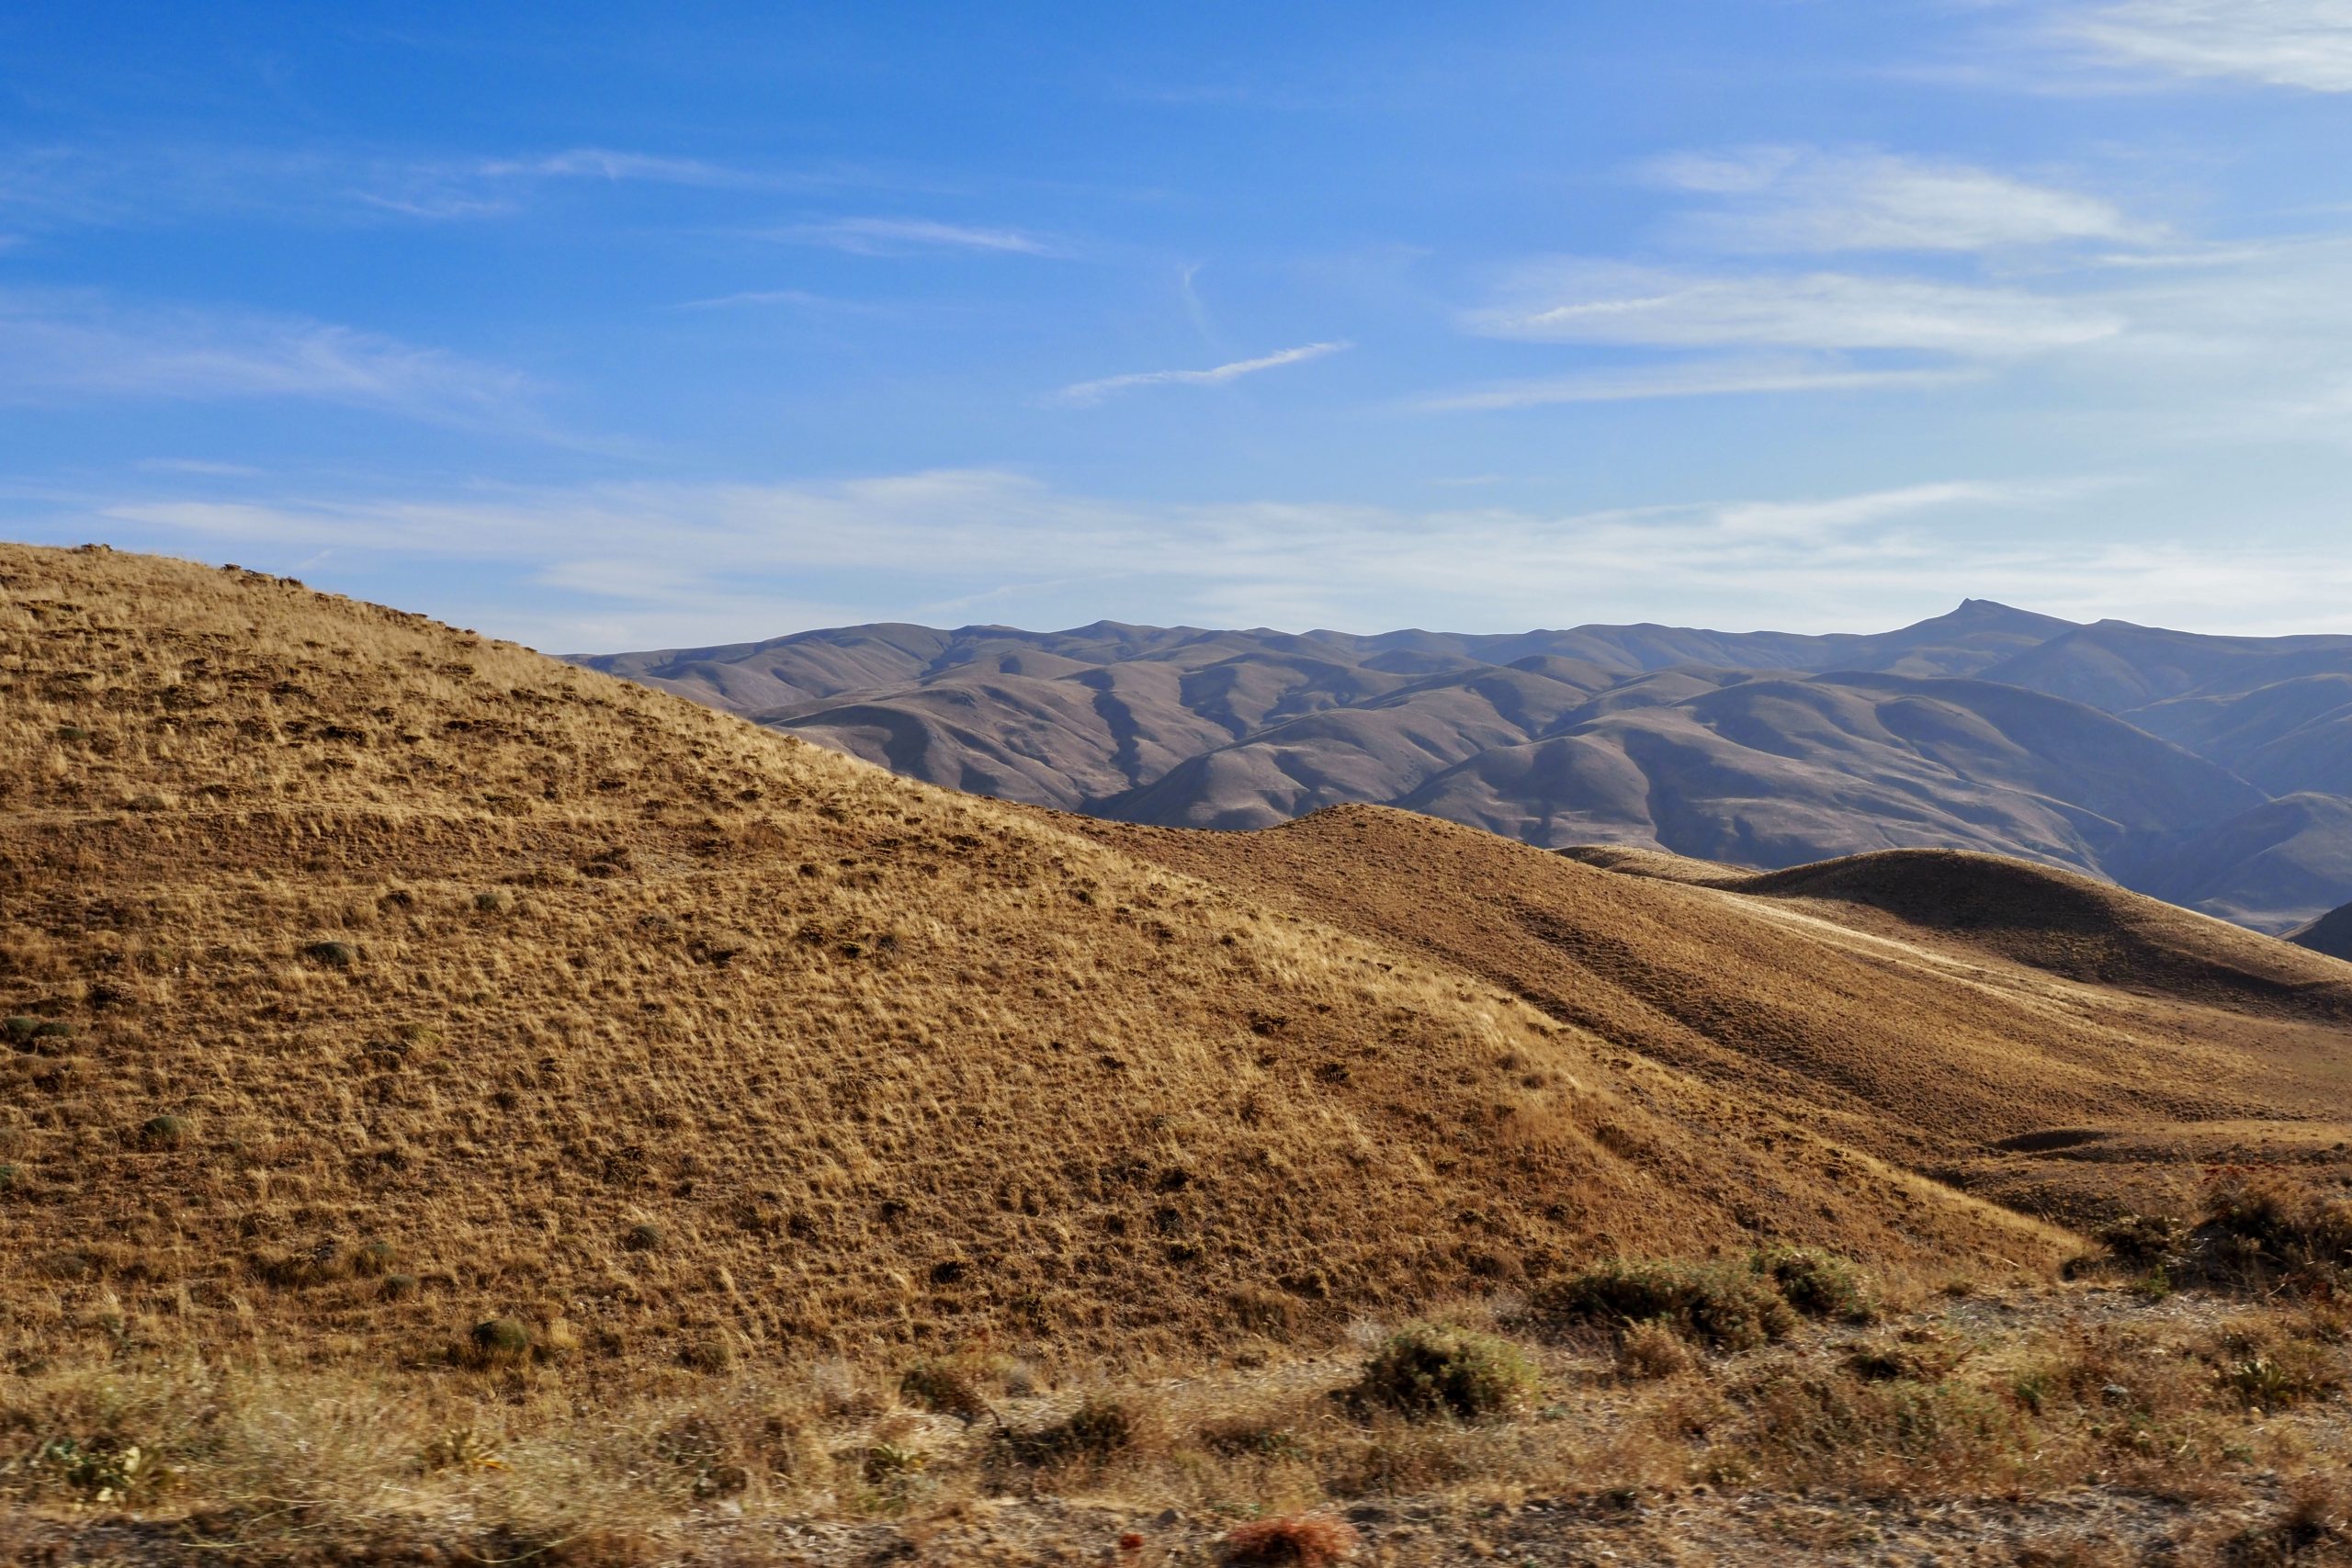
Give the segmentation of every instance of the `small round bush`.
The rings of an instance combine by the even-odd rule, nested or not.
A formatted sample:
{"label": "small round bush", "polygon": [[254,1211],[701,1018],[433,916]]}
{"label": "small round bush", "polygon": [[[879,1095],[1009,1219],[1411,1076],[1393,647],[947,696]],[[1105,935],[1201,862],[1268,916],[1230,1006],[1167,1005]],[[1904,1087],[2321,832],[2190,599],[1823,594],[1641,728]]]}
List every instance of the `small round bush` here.
{"label": "small round bush", "polygon": [[692,1370],[707,1373],[724,1372],[735,1363],[734,1346],[726,1337],[714,1334],[693,1339],[680,1350],[680,1362]]}
{"label": "small round bush", "polygon": [[1382,1407],[1418,1420],[1447,1417],[1469,1420],[1506,1414],[1525,1404],[1537,1382],[1534,1370],[1517,1348],[1505,1340],[1460,1329],[1426,1325],[1411,1326],[1391,1337],[1370,1359],[1348,1394],[1356,1405]]}
{"label": "small round bush", "polygon": [[641,1223],[631,1226],[623,1235],[623,1245],[628,1250],[643,1252],[659,1251],[666,1243],[666,1235],[660,1225],[650,1223]]}
{"label": "small round bush", "polygon": [[1736,1262],[1666,1262],[1615,1259],[1543,1283],[1529,1293],[1529,1314],[1537,1322],[1555,1330],[1584,1326],[1621,1329],[1637,1323],[1662,1323],[1693,1341],[1720,1351],[1747,1350],[1783,1338],[1795,1326],[1796,1317],[1770,1278]]}
{"label": "small round bush", "polygon": [[477,1356],[485,1361],[503,1361],[516,1359],[527,1353],[532,1346],[533,1337],[527,1325],[515,1318],[501,1317],[479,1322],[470,1332],[470,1343]]}
{"label": "small round bush", "polygon": [[1669,1325],[1656,1320],[1630,1325],[1620,1337],[1615,1359],[1620,1373],[1630,1379],[1645,1381],[1666,1379],[1690,1371],[1695,1359],[1687,1341]]}
{"label": "small round bush", "polygon": [[1102,1461],[1132,1445],[1140,1425],[1130,1406],[1113,1400],[1089,1397],[1065,1420],[1031,1431],[1003,1431],[1001,1438],[1015,1458],[1026,1464],[1040,1465],[1072,1460]]}
{"label": "small round bush", "polygon": [[349,968],[358,960],[358,949],[353,944],[339,941],[322,941],[307,944],[302,950],[304,955],[326,966],[335,968]]}
{"label": "small round bush", "polygon": [[1805,1317],[1862,1323],[1874,1319],[1877,1313],[1859,1271],[1846,1259],[1810,1249],[1774,1247],[1756,1253],[1751,1263],[1755,1271],[1770,1279],[1788,1305]]}
{"label": "small round bush", "polygon": [[967,1370],[946,1361],[926,1360],[914,1363],[900,1375],[899,1385],[901,1395],[913,1404],[934,1413],[954,1416],[968,1423],[989,1412],[989,1404]]}
{"label": "small round bush", "polygon": [[184,1118],[171,1114],[159,1114],[147,1120],[141,1127],[141,1142],[153,1148],[175,1148],[186,1143],[188,1134],[188,1124]]}

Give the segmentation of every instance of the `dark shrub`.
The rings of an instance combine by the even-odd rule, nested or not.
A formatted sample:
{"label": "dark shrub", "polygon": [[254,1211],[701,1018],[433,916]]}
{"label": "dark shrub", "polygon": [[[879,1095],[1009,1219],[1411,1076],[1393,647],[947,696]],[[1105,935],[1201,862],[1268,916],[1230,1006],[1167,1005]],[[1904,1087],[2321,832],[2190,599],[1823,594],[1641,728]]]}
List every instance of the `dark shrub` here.
{"label": "dark shrub", "polygon": [[2317,1292],[2340,1290],[2352,1273],[2352,1197],[2276,1177],[2256,1177],[2222,1186],[2209,1198],[2206,1224],[2199,1230],[2208,1271],[2235,1283],[2264,1288],[2280,1278]]}
{"label": "dark shrub", "polygon": [[1383,1408],[1419,1421],[1446,1417],[1472,1420],[1508,1413],[1524,1404],[1537,1382],[1535,1371],[1517,1348],[1499,1338],[1458,1329],[1424,1325],[1411,1326],[1391,1337],[1374,1355],[1344,1398],[1360,1409]]}
{"label": "dark shrub", "polygon": [[322,941],[307,944],[302,950],[303,955],[329,967],[346,968],[354,964],[359,957],[358,949],[353,944],[339,941]]}
{"label": "dark shrub", "polygon": [[514,1361],[526,1355],[532,1347],[533,1337],[528,1325],[516,1318],[502,1317],[479,1322],[469,1333],[469,1343],[475,1359],[484,1365]]}
{"label": "dark shrub", "polygon": [[190,1130],[185,1118],[171,1114],[159,1114],[149,1119],[141,1125],[140,1137],[141,1143],[151,1148],[164,1149],[180,1147],[187,1140]]}
{"label": "dark shrub", "polygon": [[1758,1251],[1751,1262],[1755,1271],[1769,1278],[1789,1306],[1806,1317],[1859,1323],[1871,1321],[1877,1314],[1859,1271],[1848,1260],[1810,1249],[1774,1247]]}
{"label": "dark shrub", "polygon": [[724,1372],[735,1363],[735,1348],[730,1341],[718,1334],[708,1334],[689,1341],[680,1351],[680,1362],[693,1370],[707,1373]]}
{"label": "dark shrub", "polygon": [[948,1361],[924,1360],[907,1368],[899,1379],[899,1392],[910,1403],[936,1413],[953,1416],[968,1423],[992,1412],[969,1374],[963,1369]]}
{"label": "dark shrub", "polygon": [[1131,1445],[1139,1423],[1129,1405],[1107,1399],[1089,1398],[1063,1421],[1028,1431],[1004,1431],[1000,1439],[1012,1457],[1023,1464],[1038,1465],[1073,1460],[1102,1461]]}
{"label": "dark shrub", "polygon": [[1737,1262],[1661,1262],[1616,1259],[1541,1283],[1529,1293],[1528,1312],[1532,1321],[1556,1331],[1585,1325],[1621,1330],[1634,1324],[1660,1322],[1696,1342],[1724,1352],[1749,1349],[1786,1337],[1797,1321],[1771,1275]]}

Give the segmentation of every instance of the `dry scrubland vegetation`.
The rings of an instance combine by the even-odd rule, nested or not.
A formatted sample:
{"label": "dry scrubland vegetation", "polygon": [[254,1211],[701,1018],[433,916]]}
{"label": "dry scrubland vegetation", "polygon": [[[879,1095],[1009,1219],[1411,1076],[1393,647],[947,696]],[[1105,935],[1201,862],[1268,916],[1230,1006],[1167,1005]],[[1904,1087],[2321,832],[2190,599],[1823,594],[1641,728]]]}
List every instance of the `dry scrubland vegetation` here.
{"label": "dry scrubland vegetation", "polygon": [[[1459,932],[1442,852],[1408,866],[1362,858],[1352,901],[1269,850],[1255,871],[936,791],[517,649],[256,574],[107,554],[0,547],[0,1551],[58,1561],[933,1561],[1457,1560],[1471,1540],[1532,1557],[1585,1530],[1766,1540],[1792,1494],[2030,1499],[2085,1484],[2133,1508],[2204,1498],[2198,1519],[2122,1521],[2247,1563],[2342,1544],[2326,1452],[2345,1354],[2329,1294],[2345,1246],[2320,1100],[2332,976],[2159,998],[2166,1057],[2125,1073],[2119,1044],[2064,1034],[2063,1107],[2128,1080],[2133,1125],[2225,1112],[2305,1134],[2287,1196],[2222,1199],[2200,1227],[2109,1214],[2112,1286],[2040,1284],[2086,1242],[1927,1174],[1976,1134],[1942,1135],[1850,1037],[1787,1010],[1808,964],[1851,1012],[1875,973],[1898,987],[1909,1077],[1979,1051],[2004,1009],[2014,1034],[2081,1027],[2073,993],[2022,995],[2011,958],[1888,958],[1894,938],[1791,904],[1702,1023],[1694,965],[1761,942],[1731,893],[1639,881],[1510,847],[1514,928],[1554,869],[1580,879],[1552,917],[1587,980],[1516,970]],[[1576,921],[1722,919],[1636,963]],[[2293,1280],[2293,1307],[2257,1309],[2172,1285]],[[1432,918],[1372,906],[1421,878]],[[2184,1060],[2227,1081],[2154,1083]],[[1738,988],[1796,963],[1770,998]]]}

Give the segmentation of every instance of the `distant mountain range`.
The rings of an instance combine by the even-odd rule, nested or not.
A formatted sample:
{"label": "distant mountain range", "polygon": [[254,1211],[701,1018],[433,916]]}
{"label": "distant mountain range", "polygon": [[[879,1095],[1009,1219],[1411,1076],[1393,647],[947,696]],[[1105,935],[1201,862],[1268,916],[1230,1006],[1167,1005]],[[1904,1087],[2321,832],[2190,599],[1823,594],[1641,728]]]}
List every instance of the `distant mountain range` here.
{"label": "distant mountain range", "polygon": [[2082,625],[1973,599],[1948,615],[1880,635],[1732,634],[1642,624],[1497,636],[1200,630],[1103,623],[1060,632],[882,624],[797,634],[757,644],[579,658],[576,662],[682,694],[937,784],[1110,818],[1166,826],[1255,829],[1348,801],[1396,805],[1546,847],[1626,844],[1768,870],[1888,847],[1982,850],[2066,866],[2267,932],[2285,933],[2352,899],[2352,636],[2259,638],[2202,636],[2111,621]]}

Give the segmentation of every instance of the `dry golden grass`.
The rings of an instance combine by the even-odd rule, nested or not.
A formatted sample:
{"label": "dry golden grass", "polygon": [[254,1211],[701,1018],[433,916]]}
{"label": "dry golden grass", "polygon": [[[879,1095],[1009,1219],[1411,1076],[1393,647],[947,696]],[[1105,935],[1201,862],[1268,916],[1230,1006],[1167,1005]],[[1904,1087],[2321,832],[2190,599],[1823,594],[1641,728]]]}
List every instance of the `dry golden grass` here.
{"label": "dry golden grass", "polygon": [[[2203,1163],[2352,1169],[2351,968],[2287,944],[2063,873],[1984,856],[1906,851],[1727,882],[1684,862],[1690,881],[1659,874],[1661,856],[1606,852],[1598,866],[1428,818],[1358,806],[1248,835],[1187,832],[1052,818],[1105,843],[1483,980],[1640,1058],[1665,1064],[1858,1151],[2070,1224],[2195,1202]],[[1766,1201],[1756,1208],[1781,1219],[1799,1204]]]}
{"label": "dry golden grass", "polygon": [[[2041,1266],[2060,1239],[1848,1152],[1471,980],[981,802],[912,784],[697,707],[426,622],[254,575],[141,558],[11,547],[0,553],[0,1004],[69,1030],[0,1054],[0,1342],[18,1361],[193,1348],[278,1365],[526,1358],[604,1367],[696,1368],[903,1342],[1136,1359],[1253,1335],[1303,1334],[1599,1250],[1707,1252],[1763,1224],[1886,1258],[1944,1254]],[[473,1343],[491,1320],[518,1325],[526,1351]]]}
{"label": "dry golden grass", "polygon": [[[1127,838],[914,784],[706,710],[462,632],[255,574],[129,556],[0,547],[0,1480],[12,1498],[74,1514],[72,1560],[150,1561],[164,1536],[216,1561],[271,1562],[448,1530],[446,1561],[657,1562],[714,1509],[968,1532],[1005,1496],[1106,1495],[1195,1509],[1303,1514],[1369,1495],[1667,1483],[1710,1449],[1672,1426],[1703,1384],[1773,1474],[1860,1485],[1873,1472],[1774,1445],[1771,1396],[1718,1369],[1603,1347],[1542,1350],[1600,1426],[1538,1417],[1461,1427],[1345,1410],[1329,1395],[1357,1370],[1317,1359],[1352,1320],[1446,1310],[1486,1331],[1549,1273],[1607,1256],[1740,1257],[1762,1243],[1826,1246],[1919,1282],[2044,1279],[2081,1239],[1929,1179],[1954,1147],[2024,1121],[1980,1079],[2032,1060],[2015,1010],[2052,1030],[2045,1080],[2154,1116],[2282,1115],[2262,1079],[2162,1081],[2222,1047],[2176,1031],[2128,1073],[2118,1035],[2082,1032],[2117,994],[2026,992],[1985,964],[1797,914],[1729,916],[1734,894],[1609,875],[1532,852],[1385,841],[1316,840],[1333,822],[1238,839]],[[1532,971],[1476,939],[1483,910],[1578,963]],[[2292,1015],[2229,1013],[2255,1033],[2303,1027]],[[1967,1053],[1996,1038],[2013,1054],[1970,1077]]]}
{"label": "dry golden grass", "polygon": [[[1581,1520],[1627,1561],[1679,1536],[1704,1560],[1751,1556],[1758,1517],[1799,1497],[1807,1535],[1782,1542],[1791,1560],[1869,1536],[1868,1516],[1893,1504],[1994,1538],[2023,1518],[2085,1516],[2064,1549],[2086,1551],[2109,1512],[2145,1536],[2122,1562],[2326,1562],[2351,1544],[2341,1385],[2352,1370],[2343,1319],[2329,1313],[2176,1300],[2150,1308],[2121,1292],[2070,1287],[1953,1305],[1921,1297],[1874,1326],[1808,1323],[1779,1345],[1724,1354],[1696,1352],[1664,1376],[1625,1377],[1603,1345],[1522,1341],[1540,1404],[1479,1420],[1370,1408],[1349,1395],[1381,1347],[1185,1377],[1045,1385],[1018,1362],[973,1357],[960,1370],[990,1410],[967,1421],[906,1398],[877,1368],[739,1369],[679,1387],[584,1401],[553,1368],[512,1378],[153,1365],[0,1378],[0,1509],[21,1508],[88,1562],[108,1544],[138,1543],[119,1561],[553,1562],[639,1568],[664,1562],[872,1562],[911,1547],[934,1562],[1095,1562],[1123,1537],[1148,1543],[1124,1561],[1203,1562],[1344,1536],[1331,1523],[1351,1516],[1374,1527],[1392,1562],[1460,1562],[1470,1541],[1516,1539],[1529,1562],[1586,1561],[1566,1528]],[[1388,1530],[1401,1508],[1430,1523],[1418,1551]],[[1490,1309],[1465,1302],[1449,1316],[1492,1332]],[[2258,1555],[2300,1541],[2303,1557]]]}

